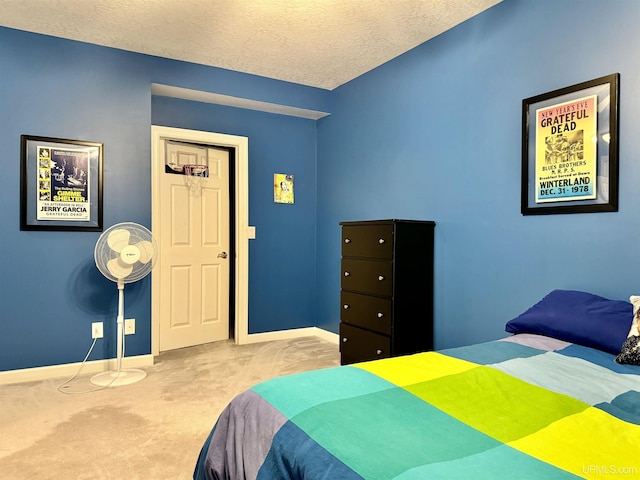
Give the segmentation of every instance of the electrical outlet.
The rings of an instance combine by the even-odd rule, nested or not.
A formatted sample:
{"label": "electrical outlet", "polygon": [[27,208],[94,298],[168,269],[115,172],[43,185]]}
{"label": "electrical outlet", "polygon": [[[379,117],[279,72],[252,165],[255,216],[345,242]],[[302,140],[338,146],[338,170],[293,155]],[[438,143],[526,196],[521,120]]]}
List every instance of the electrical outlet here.
{"label": "electrical outlet", "polygon": [[92,325],[92,339],[104,338],[103,337],[103,322],[93,322]]}
{"label": "electrical outlet", "polygon": [[135,334],[135,319],[125,319],[124,322],[124,327],[125,335]]}

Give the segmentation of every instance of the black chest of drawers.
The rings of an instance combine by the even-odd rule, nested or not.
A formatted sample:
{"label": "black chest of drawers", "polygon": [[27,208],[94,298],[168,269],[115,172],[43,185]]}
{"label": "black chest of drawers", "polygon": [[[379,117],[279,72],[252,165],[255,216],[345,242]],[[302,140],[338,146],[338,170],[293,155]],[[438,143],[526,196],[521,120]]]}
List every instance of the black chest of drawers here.
{"label": "black chest of drawers", "polygon": [[341,363],[346,364],[424,351],[433,349],[433,255],[435,222],[429,221],[394,220],[377,220],[373,221],[341,222],[342,232],[340,340]]}

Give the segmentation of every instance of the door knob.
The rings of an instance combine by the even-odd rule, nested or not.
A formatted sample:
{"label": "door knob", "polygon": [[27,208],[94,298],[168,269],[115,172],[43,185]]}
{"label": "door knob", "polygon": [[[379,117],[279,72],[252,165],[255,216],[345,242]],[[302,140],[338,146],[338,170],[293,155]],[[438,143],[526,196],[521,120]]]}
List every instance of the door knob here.
{"label": "door knob", "polygon": [[227,252],[222,252],[218,254],[217,257],[220,258],[226,259],[228,255]]}

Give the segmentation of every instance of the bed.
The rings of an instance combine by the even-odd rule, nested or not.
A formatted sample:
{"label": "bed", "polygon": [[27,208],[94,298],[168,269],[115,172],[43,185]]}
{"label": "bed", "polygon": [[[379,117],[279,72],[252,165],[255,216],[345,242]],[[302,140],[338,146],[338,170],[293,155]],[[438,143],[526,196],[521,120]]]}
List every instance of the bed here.
{"label": "bed", "polygon": [[583,292],[555,290],[505,326],[510,336],[491,342],[331,368],[276,378],[259,384],[235,397],[221,414],[203,446],[194,471],[194,480],[231,479],[346,479],[502,479],[637,478],[640,474],[640,366],[626,362],[622,349],[638,330],[634,318],[640,303],[614,301]]}

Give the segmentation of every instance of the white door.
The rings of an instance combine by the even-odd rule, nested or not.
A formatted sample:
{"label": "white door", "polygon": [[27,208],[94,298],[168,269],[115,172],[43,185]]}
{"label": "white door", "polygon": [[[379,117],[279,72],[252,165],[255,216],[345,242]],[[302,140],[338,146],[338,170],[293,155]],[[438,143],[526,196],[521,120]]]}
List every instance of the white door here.
{"label": "white door", "polygon": [[[229,264],[230,260],[229,197],[229,151],[224,149],[165,140],[164,146],[166,162],[161,162],[163,171],[159,173],[158,190],[161,228],[159,241],[161,250],[159,300],[159,350],[163,351],[217,341],[229,338]],[[185,164],[209,165],[209,176],[191,178],[181,174],[167,173],[164,165],[178,169]]]}

